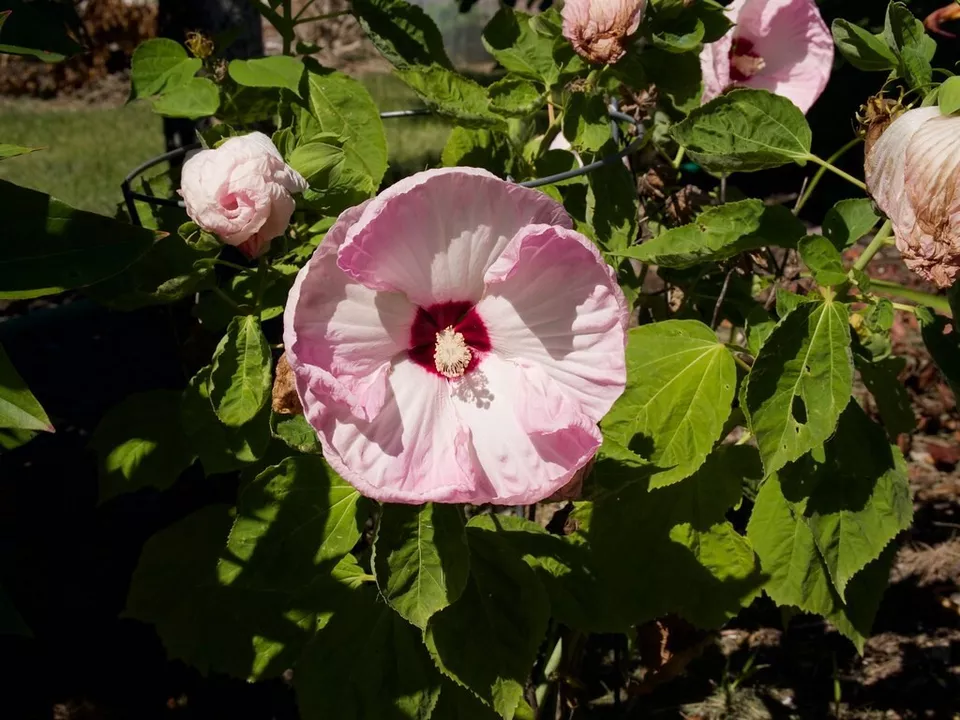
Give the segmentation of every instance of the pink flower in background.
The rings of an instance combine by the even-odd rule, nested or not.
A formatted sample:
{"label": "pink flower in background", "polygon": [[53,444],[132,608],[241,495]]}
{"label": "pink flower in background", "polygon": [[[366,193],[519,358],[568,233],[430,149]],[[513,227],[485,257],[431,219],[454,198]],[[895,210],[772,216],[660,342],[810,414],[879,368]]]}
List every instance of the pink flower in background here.
{"label": "pink flower in background", "polygon": [[736,25],[723,38],[705,46],[701,54],[701,65],[704,82],[703,102],[707,102],[732,87],[746,87],[764,89],[787,98],[806,113],[823,91],[829,78],[834,56],[834,42],[813,0],[736,0],[726,8],[727,17]]}
{"label": "pink flower in background", "polygon": [[592,63],[613,64],[623,57],[629,44],[630,37],[638,30],[646,0],[566,0],[562,12],[564,37],[571,42],[576,52]]}
{"label": "pink flower in background", "polygon": [[960,272],[960,117],[944,116],[936,106],[910,110],[902,115],[886,129],[869,151],[865,164],[865,177],[868,188],[877,204],[891,220],[898,248],[906,265],[917,274],[943,288],[951,287]]}
{"label": "pink flower in background", "polygon": [[182,169],[180,194],[184,199],[188,216],[204,230],[218,236],[222,242],[236,247],[248,257],[254,258],[266,251],[270,241],[286,232],[295,207],[291,194],[301,192],[307,188],[307,183],[301,175],[287,165],[270,139],[262,133],[256,133],[230,138],[217,148],[199,152],[185,162]]}
{"label": "pink flower in background", "polygon": [[306,417],[317,432],[327,461],[365,495],[385,502],[422,503],[426,501],[513,504],[537,502],[564,487],[593,456],[601,441],[597,423],[624,390],[627,309],[614,274],[588,239],[570,229],[573,224],[561,206],[545,195],[503,181],[480,169],[454,168],[424,172],[402,180],[376,198],[343,213],[297,279],[286,306],[284,342]]}

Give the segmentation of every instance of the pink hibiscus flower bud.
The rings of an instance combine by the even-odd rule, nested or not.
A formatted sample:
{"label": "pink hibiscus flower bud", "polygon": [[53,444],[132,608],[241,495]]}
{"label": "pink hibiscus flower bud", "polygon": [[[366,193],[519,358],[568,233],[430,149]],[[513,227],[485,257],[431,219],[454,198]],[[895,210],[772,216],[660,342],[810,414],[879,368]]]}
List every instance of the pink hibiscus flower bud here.
{"label": "pink hibiscus flower bud", "polygon": [[305,416],[317,432],[326,460],[363,494],[381,501],[418,504],[423,502],[521,504],[535,503],[565,487],[594,455],[602,441],[597,424],[624,390],[627,307],[613,271],[586,237],[572,230],[572,221],[561,206],[543,194],[501,180],[485,171],[469,167],[427,171],[400,181],[374,199],[343,213],[297,278],[286,305],[284,344]]}
{"label": "pink hibiscus flower bud", "polygon": [[943,288],[951,287],[960,271],[960,141],[960,117],[943,116],[936,106],[909,110],[893,122],[875,143],[866,157],[865,172],[867,186],[877,204],[891,221],[897,245],[906,265],[920,276]]}
{"label": "pink hibiscus flower bud", "polygon": [[567,0],[562,11],[563,24],[562,33],[572,44],[577,53],[592,63],[603,64],[614,64],[626,54],[630,36],[638,30],[646,0]]}
{"label": "pink hibiscus flower bud", "polygon": [[703,101],[706,102],[733,87],[747,87],[766,90],[787,98],[806,113],[823,91],[829,78],[834,52],[832,37],[813,0],[736,0],[726,8],[727,17],[735,24],[732,30],[719,40],[704,47],[700,57],[704,83]]}
{"label": "pink hibiscus flower bud", "polygon": [[248,257],[256,258],[268,249],[270,241],[285,233],[296,205],[291,194],[301,192],[307,188],[307,183],[301,175],[286,164],[271,140],[264,134],[256,132],[247,135],[230,138],[217,148],[199,152],[185,162],[182,169],[180,194],[184,200],[188,216],[204,230],[218,236],[222,242],[236,247]]}

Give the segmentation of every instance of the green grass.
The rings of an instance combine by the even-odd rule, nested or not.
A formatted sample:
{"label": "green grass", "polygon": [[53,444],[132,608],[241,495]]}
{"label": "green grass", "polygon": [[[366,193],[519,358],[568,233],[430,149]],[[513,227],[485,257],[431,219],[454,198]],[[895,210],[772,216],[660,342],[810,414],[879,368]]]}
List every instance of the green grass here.
{"label": "green grass", "polygon": [[[142,162],[163,152],[162,121],[145,102],[110,108],[65,108],[34,101],[5,101],[0,106],[0,143],[45,148],[28,155],[4,160],[0,165],[0,178],[48,193],[75,207],[112,216],[122,199],[120,184],[128,172]],[[435,118],[416,117],[385,120],[391,167],[388,178],[393,180],[437,164],[451,127]],[[417,97],[392,75],[378,74],[361,78],[383,111],[420,107]]]}
{"label": "green grass", "polygon": [[138,164],[164,151],[162,121],[147,105],[137,104],[116,108],[69,108],[47,107],[36,101],[5,101],[0,108],[0,142],[45,148],[31,154],[6,160],[0,163],[0,178],[48,193],[75,207],[112,216],[122,197],[120,185],[126,174]]}

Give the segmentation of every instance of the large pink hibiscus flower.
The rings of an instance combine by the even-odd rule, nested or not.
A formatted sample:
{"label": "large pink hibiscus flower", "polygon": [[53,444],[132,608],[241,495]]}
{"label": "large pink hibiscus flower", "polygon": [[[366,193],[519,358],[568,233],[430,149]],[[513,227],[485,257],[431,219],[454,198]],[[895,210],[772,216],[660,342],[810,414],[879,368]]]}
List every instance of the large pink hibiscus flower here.
{"label": "large pink hibiscus flower", "polygon": [[284,342],[307,419],[316,430],[328,462],[365,495],[386,502],[534,503],[559,490],[592,458],[601,440],[596,424],[625,388],[626,305],[613,273],[589,240],[575,232],[563,208],[543,194],[508,183],[480,169],[458,168],[424,172],[401,181],[371,201],[343,213],[295,282],[286,307]]}
{"label": "large pink hibiscus flower", "polygon": [[806,113],[824,90],[830,75],[834,53],[832,37],[813,0],[735,0],[726,10],[729,19],[735,24],[732,30],[719,40],[705,46],[701,54],[701,65],[704,82],[703,102],[708,101],[732,87],[748,87],[767,90],[787,98]]}

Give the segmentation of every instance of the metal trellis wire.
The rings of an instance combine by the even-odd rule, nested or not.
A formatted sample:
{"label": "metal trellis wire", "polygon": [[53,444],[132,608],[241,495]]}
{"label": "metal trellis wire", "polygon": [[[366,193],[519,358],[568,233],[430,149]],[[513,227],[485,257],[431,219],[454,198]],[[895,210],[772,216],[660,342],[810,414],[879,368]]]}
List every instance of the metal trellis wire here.
{"label": "metal trellis wire", "polygon": [[[618,144],[622,142],[622,135],[618,122],[629,123],[635,128],[637,135],[630,143],[617,152],[585,165],[560,173],[519,183],[522,187],[537,188],[588,174],[603,167],[620,162],[641,147],[644,141],[645,129],[641,123],[631,116],[620,111],[617,103],[613,102],[608,107],[608,113],[611,120],[611,134]],[[159,207],[185,207],[184,201],[177,198],[166,198],[135,191],[131,184],[144,172],[162,163],[179,159],[189,153],[202,147],[200,143],[194,143],[163,154],[149,160],[133,169],[122,182],[121,187],[125,204],[134,225],[143,226],[136,205],[137,200]],[[410,109],[406,110],[389,111],[380,113],[381,120],[431,115],[430,109]]]}

